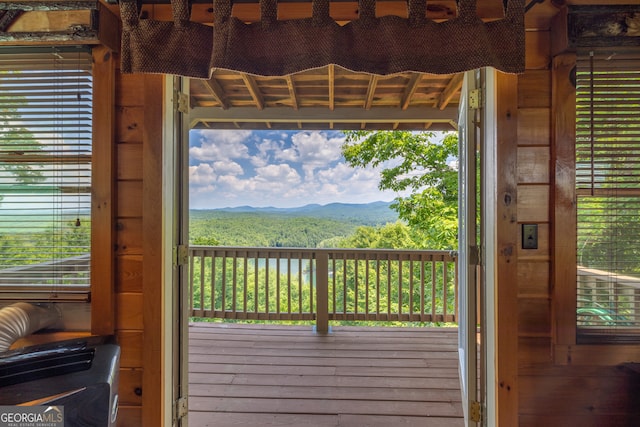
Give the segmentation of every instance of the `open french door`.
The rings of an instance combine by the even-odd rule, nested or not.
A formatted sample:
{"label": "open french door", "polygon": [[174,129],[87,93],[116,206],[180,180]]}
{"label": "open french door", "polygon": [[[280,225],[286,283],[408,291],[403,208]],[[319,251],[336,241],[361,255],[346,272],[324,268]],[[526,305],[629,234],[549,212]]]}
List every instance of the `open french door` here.
{"label": "open french door", "polygon": [[166,232],[170,237],[172,250],[171,259],[171,289],[168,293],[171,316],[168,331],[171,335],[170,365],[172,366],[171,387],[172,412],[171,417],[173,427],[186,427],[188,419],[188,315],[186,307],[188,306],[188,288],[187,284],[188,264],[188,129],[187,116],[188,100],[185,94],[189,93],[188,87],[189,83],[188,79],[167,77],[166,92],[170,100],[165,111],[165,138],[167,142],[165,148],[166,159],[165,174],[165,183],[172,194],[172,209],[167,214]]}
{"label": "open french door", "polygon": [[465,422],[465,426],[478,426],[481,420],[481,411],[478,375],[478,269],[480,254],[478,243],[478,213],[477,150],[479,134],[479,116],[481,98],[479,88],[479,71],[470,71],[465,74],[461,93],[458,128],[459,134],[459,217],[458,245],[459,287],[458,337],[460,381]]}

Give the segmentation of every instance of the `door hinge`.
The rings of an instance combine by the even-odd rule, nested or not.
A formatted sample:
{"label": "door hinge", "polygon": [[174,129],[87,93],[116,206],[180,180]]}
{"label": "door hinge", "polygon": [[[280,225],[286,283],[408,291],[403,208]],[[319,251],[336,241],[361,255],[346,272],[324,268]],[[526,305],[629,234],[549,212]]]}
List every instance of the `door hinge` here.
{"label": "door hinge", "polygon": [[174,404],[175,414],[176,420],[180,420],[188,415],[188,401],[186,397],[181,397],[175,401]]}
{"label": "door hinge", "polygon": [[188,264],[188,258],[189,256],[188,251],[188,247],[185,245],[179,245],[173,248],[173,266],[184,266]]}
{"label": "door hinge", "polygon": [[184,114],[189,114],[189,95],[185,93],[178,91],[174,91],[174,109]]}
{"label": "door hinge", "polygon": [[481,89],[474,89],[469,91],[468,95],[469,107],[471,109],[479,109],[481,105],[482,101],[482,98]]}
{"label": "door hinge", "polygon": [[470,404],[470,408],[469,415],[470,420],[476,423],[480,423],[482,418],[481,416],[482,414],[481,407],[480,403],[476,401],[472,401]]}

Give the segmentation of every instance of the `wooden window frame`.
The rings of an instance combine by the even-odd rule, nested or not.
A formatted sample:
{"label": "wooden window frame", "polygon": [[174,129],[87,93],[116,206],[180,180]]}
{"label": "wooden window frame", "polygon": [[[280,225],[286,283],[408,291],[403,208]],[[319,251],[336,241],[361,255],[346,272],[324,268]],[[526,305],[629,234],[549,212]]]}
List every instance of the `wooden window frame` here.
{"label": "wooden window frame", "polygon": [[552,71],[552,159],[554,192],[552,216],[553,220],[552,241],[553,258],[552,273],[553,318],[554,322],[553,349],[554,363],[562,365],[614,365],[638,358],[639,346],[632,344],[577,344],[577,277],[576,262],[577,220],[575,171],[576,167],[575,142],[576,138],[576,90],[572,83],[576,57],[576,53],[563,53],[554,58]]}

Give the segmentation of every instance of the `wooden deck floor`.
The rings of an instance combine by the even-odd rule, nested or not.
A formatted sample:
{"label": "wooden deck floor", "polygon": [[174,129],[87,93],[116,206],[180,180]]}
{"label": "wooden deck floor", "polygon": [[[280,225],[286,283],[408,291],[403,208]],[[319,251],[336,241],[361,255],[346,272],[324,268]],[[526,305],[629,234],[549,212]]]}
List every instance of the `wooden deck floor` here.
{"label": "wooden deck floor", "polygon": [[335,327],[329,336],[314,335],[310,327],[288,326],[241,325],[214,323],[195,323],[189,326],[189,426],[194,427],[212,426],[221,427],[260,426],[297,427],[414,427],[457,427],[463,425],[457,362],[457,328],[371,328]]}

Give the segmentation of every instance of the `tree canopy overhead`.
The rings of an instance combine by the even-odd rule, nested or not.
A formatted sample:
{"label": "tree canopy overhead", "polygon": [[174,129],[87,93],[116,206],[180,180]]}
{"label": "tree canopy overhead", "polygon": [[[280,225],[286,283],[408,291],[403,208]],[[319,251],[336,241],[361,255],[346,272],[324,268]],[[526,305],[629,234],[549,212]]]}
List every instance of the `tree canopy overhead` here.
{"label": "tree canopy overhead", "polygon": [[448,133],[439,141],[435,132],[383,131],[345,131],[346,141],[343,147],[343,154],[348,164],[353,167],[382,167],[379,189],[409,194],[397,197],[391,206],[398,212],[400,218],[416,231],[420,246],[432,249],[452,249],[457,247],[458,177],[456,162],[458,143],[457,133]]}

